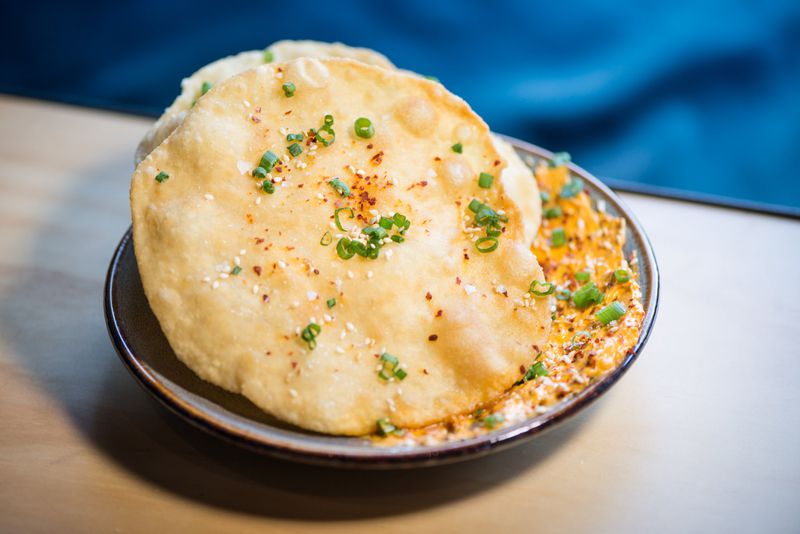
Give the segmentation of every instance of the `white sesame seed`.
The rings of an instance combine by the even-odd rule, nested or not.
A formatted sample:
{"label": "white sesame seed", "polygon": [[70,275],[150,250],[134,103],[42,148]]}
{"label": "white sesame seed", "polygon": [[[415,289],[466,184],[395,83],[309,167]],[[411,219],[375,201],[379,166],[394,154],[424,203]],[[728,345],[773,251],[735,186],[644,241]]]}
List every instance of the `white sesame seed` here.
{"label": "white sesame seed", "polygon": [[292,303],[292,307],[296,308],[300,306],[300,302],[299,301],[295,301]]}
{"label": "white sesame seed", "polygon": [[255,204],[258,205],[260,204],[262,199],[261,199],[260,195],[259,197],[256,197]]}
{"label": "white sesame seed", "polygon": [[235,256],[234,259],[234,263],[236,266],[240,266],[241,264],[241,260],[239,256]]}
{"label": "white sesame seed", "polygon": [[219,287],[219,281],[217,281],[215,280],[212,284],[212,289],[215,289]]}
{"label": "white sesame seed", "polygon": [[259,288],[258,284],[255,284],[252,289],[253,294],[257,294],[259,290]]}
{"label": "white sesame seed", "polygon": [[346,336],[346,331],[344,330],[342,330],[339,337],[341,338],[339,339],[344,339]]}
{"label": "white sesame seed", "polygon": [[470,295],[476,291],[476,287],[472,285],[468,284],[464,284],[463,286],[464,290],[467,294],[468,295]]}
{"label": "white sesame seed", "polygon": [[223,273],[219,273],[219,277],[223,279],[227,279],[229,276],[229,274],[224,272]]}
{"label": "white sesame seed", "polygon": [[318,298],[318,294],[316,292],[312,291],[308,291],[307,294],[307,299],[310,301],[316,300]]}
{"label": "white sesame seed", "polygon": [[214,196],[212,194],[208,193],[207,192],[204,196],[206,200],[212,201],[214,200]]}
{"label": "white sesame seed", "polygon": [[286,268],[286,263],[282,260],[277,261],[279,268],[283,269]]}
{"label": "white sesame seed", "polygon": [[323,316],[325,322],[332,322],[333,318],[329,314],[325,313]]}
{"label": "white sesame seed", "polygon": [[377,217],[379,214],[378,210],[374,209],[370,209],[369,212],[372,215]]}
{"label": "white sesame seed", "polygon": [[323,200],[325,199],[324,195],[320,192],[321,193],[317,193],[317,195],[316,195],[318,199]]}
{"label": "white sesame seed", "polygon": [[210,277],[206,276],[203,278],[203,282],[209,283],[211,281]]}
{"label": "white sesame seed", "polygon": [[389,249],[387,250],[386,250],[385,254],[387,261],[391,259],[394,253],[393,250]]}
{"label": "white sesame seed", "polygon": [[274,183],[281,183],[283,181],[283,177],[279,176],[278,176],[273,179]]}
{"label": "white sesame seed", "polygon": [[372,271],[368,271],[367,276],[367,278],[371,278],[373,277],[373,273]]}
{"label": "white sesame seed", "polygon": [[239,254],[241,255],[239,256],[243,256],[246,255],[247,251],[246,249],[240,249]]}
{"label": "white sesame seed", "polygon": [[348,278],[350,279],[354,279],[354,275],[352,271],[348,270],[347,273]]}
{"label": "white sesame seed", "polygon": [[249,162],[242,160],[237,160],[237,168],[240,174],[243,175],[249,172],[251,168],[251,164]]}
{"label": "white sesame seed", "polygon": [[286,135],[289,133],[289,129],[285,127],[283,127],[279,130],[282,135]]}
{"label": "white sesame seed", "polygon": [[243,103],[246,107],[251,107],[251,105],[249,101],[248,100],[244,100]]}
{"label": "white sesame seed", "polygon": [[340,354],[344,354],[346,352],[340,347],[336,347],[334,351]]}
{"label": "white sesame seed", "polygon": [[349,322],[347,322],[346,325],[346,327],[349,331],[354,332],[355,332],[355,328],[353,324]]}
{"label": "white sesame seed", "polygon": [[289,391],[290,395],[294,398],[296,398],[298,395],[297,391],[293,389],[289,389]]}

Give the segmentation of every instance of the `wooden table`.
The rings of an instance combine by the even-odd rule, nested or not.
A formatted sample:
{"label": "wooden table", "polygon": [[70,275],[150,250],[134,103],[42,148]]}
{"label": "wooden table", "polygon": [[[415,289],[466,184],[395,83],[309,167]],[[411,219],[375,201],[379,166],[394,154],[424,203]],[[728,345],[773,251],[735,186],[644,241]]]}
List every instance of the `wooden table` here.
{"label": "wooden table", "polygon": [[662,271],[662,306],[652,337],[639,362],[606,396],[583,414],[533,441],[497,455],[457,465],[404,472],[347,472],[282,462],[237,449],[188,426],[157,405],[136,385],[116,356],[106,333],[101,305],[102,282],[112,250],[129,224],[128,189],[134,147],[150,123],[147,119],[0,96],[0,530],[61,532],[290,531],[402,532],[528,531],[563,532],[673,531],[678,532],[784,532],[800,530],[800,289],[800,223],[792,220],[642,196],[623,194],[650,234]]}

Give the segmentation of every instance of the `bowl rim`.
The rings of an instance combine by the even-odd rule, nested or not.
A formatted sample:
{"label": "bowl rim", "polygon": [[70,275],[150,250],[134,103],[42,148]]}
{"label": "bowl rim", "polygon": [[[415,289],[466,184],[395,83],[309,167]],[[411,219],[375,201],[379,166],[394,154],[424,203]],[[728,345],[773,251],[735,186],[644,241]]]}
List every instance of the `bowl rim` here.
{"label": "bowl rim", "polygon": [[[502,450],[530,439],[575,415],[596,400],[623,376],[638,357],[650,337],[657,313],[660,293],[660,274],[651,243],[641,225],[630,209],[609,187],[577,165],[569,163],[570,172],[588,184],[625,219],[631,236],[638,243],[640,276],[647,277],[642,299],[645,312],[639,338],[634,346],[616,368],[577,394],[544,413],[480,436],[435,445],[386,447],[356,447],[346,444],[334,445],[303,438],[302,429],[289,432],[298,436],[281,436],[288,431],[272,427],[274,434],[259,428],[258,432],[246,429],[246,417],[231,414],[231,419],[240,418],[244,424],[233,424],[193,404],[152,372],[135,354],[128,341],[128,334],[120,324],[118,310],[122,309],[114,297],[122,257],[132,245],[132,227],[128,228],[111,258],[104,286],[103,305],[109,335],[120,358],[139,384],[165,407],[196,427],[228,441],[255,451],[290,460],[339,467],[378,468],[417,467],[454,462]],[[544,160],[552,159],[553,153],[527,142],[502,135],[515,149]]]}

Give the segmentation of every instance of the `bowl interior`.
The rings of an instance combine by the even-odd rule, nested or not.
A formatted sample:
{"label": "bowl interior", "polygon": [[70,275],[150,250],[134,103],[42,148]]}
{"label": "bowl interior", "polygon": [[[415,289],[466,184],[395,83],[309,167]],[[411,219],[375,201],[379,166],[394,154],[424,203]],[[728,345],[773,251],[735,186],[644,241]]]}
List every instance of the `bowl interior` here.
{"label": "bowl interior", "polygon": [[[425,465],[461,459],[504,447],[533,435],[576,412],[596,398],[625,372],[641,350],[652,327],[658,299],[658,271],[651,247],[637,221],[616,195],[596,179],[578,167],[571,164],[572,174],[581,178],[594,201],[604,203],[608,212],[627,220],[626,257],[637,254],[645,317],[639,341],[630,355],[614,370],[576,395],[543,414],[479,437],[436,445],[392,448],[375,445],[370,439],[322,435],[294,427],[267,415],[243,396],[231,393],[202,380],[178,360],[165,338],[144,294],[135,258],[130,229],[123,237],[109,267],[105,296],[105,309],[110,335],[123,361],[141,385],[169,408],[193,424],[238,444],[289,459],[342,466],[373,467]],[[530,163],[538,159],[549,159],[551,153],[539,148],[507,137],[522,157]]]}

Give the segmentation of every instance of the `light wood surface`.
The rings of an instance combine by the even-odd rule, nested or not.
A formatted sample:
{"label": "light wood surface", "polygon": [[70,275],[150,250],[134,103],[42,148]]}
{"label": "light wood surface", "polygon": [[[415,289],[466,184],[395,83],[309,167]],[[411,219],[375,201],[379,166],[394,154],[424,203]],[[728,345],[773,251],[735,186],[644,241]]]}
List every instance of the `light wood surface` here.
{"label": "light wood surface", "polygon": [[116,356],[106,333],[101,306],[103,278],[114,247],[129,224],[128,187],[134,148],[148,126],[147,119],[0,96],[0,530],[62,532],[286,531],[401,532],[653,532],[797,532],[800,528],[800,289],[800,222],[635,195],[623,195],[650,234],[662,271],[662,304],[654,333],[640,360],[606,396],[583,414],[533,441],[497,455],[457,465],[405,472],[347,472],[285,463],[243,451],[197,431],[157,406],[134,382]]}

